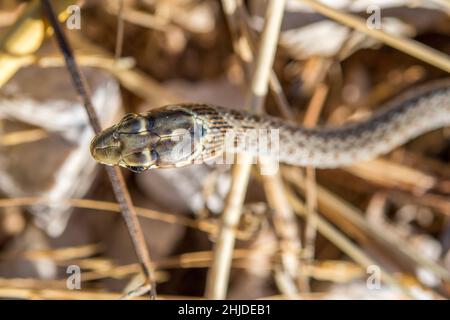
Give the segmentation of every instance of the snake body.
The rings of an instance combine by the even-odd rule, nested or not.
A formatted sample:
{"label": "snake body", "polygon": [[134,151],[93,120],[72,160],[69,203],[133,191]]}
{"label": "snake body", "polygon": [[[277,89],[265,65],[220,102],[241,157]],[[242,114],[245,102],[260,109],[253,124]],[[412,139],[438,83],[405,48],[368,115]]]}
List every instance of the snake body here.
{"label": "snake body", "polygon": [[[96,160],[105,164],[123,166],[138,172],[148,169],[178,167],[215,158],[227,151],[227,136],[230,132],[234,134],[232,146],[234,150],[239,149],[241,143],[245,145],[244,151],[256,154],[260,151],[259,136],[247,135],[249,131],[258,131],[276,130],[279,140],[277,157],[280,162],[298,166],[310,165],[319,168],[332,168],[349,165],[355,162],[370,159],[386,153],[414,138],[426,132],[450,125],[450,78],[431,83],[411,90],[391,101],[368,119],[338,127],[312,128],[304,128],[276,117],[255,115],[245,112],[204,104],[181,104],[167,106],[140,114],[128,114],[117,124],[105,130],[94,138],[91,145],[91,153]],[[173,152],[182,148],[184,152]]]}

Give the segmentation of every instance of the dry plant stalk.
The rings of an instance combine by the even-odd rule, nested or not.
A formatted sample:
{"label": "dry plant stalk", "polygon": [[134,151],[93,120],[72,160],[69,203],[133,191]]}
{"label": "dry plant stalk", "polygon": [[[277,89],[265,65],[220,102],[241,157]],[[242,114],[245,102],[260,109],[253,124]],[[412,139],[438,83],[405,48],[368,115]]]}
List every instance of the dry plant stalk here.
{"label": "dry plant stalk", "polygon": [[37,141],[48,137],[48,133],[42,129],[32,129],[28,130],[23,130],[0,135],[0,146],[8,146],[15,145]]}
{"label": "dry plant stalk", "polygon": [[[73,290],[51,289],[41,289],[19,288],[3,287],[5,288],[0,288],[0,298],[17,299],[44,300],[116,300],[122,298],[122,293],[104,292],[85,290]],[[180,296],[160,295],[157,299],[166,300],[201,300],[197,297],[185,296]],[[133,300],[142,300],[145,298],[133,297]]]}
{"label": "dry plant stalk", "polygon": [[[307,284],[300,271],[299,260],[297,256],[293,253],[301,249],[301,239],[298,233],[296,217],[285,196],[284,197],[283,182],[278,173],[274,175],[262,175],[262,182],[269,205],[274,211],[273,217],[275,232],[280,239],[281,263],[283,264],[275,269],[275,278],[279,289],[287,295],[294,295],[298,292],[297,285],[304,291],[308,290]],[[254,51],[256,51],[252,33],[248,25],[248,18],[246,10],[243,7],[242,1],[222,0],[224,10],[231,34],[234,50],[240,59],[242,67],[248,74],[254,59]],[[293,116],[290,107],[289,107],[277,76],[272,67],[270,71],[269,86],[272,94],[281,113],[290,120]],[[263,166],[271,165],[264,162],[260,166],[261,170],[268,169]]]}
{"label": "dry plant stalk", "polygon": [[[337,224],[341,223],[342,217],[351,222],[359,231],[372,236],[379,241],[389,247],[397,250],[399,254],[407,257],[416,263],[421,265],[427,268],[446,281],[450,281],[450,274],[446,269],[414,249],[405,241],[389,233],[386,233],[384,229],[376,225],[370,224],[364,217],[362,213],[349,203],[330,192],[321,186],[317,186],[318,201],[319,209]],[[303,177],[295,170],[287,170],[290,172],[284,176],[301,189],[304,189],[306,185]]]}
{"label": "dry plant stalk", "polygon": [[[302,173],[300,168],[288,168],[286,180],[306,194],[306,205],[289,189],[285,192],[282,178],[278,175],[273,177],[261,176],[269,204],[275,211],[275,229],[282,239],[280,248],[285,249],[284,243],[300,244],[300,238],[297,233],[295,213],[307,218],[307,223],[305,251],[310,259],[314,259],[314,241],[316,228],[340,249],[364,267],[370,264],[377,264],[364,251],[346,237],[350,236],[362,243],[377,240],[384,246],[422,266],[429,268],[449,282],[449,273],[435,262],[412,249],[401,239],[390,236],[386,239],[379,226],[371,226],[360,210],[316,183],[313,168],[307,168],[307,178],[299,177],[289,172]],[[212,260],[213,266],[210,271],[205,295],[209,298],[220,299],[225,298],[231,264],[237,268],[245,268],[249,265],[248,250],[233,249],[236,238],[246,239],[243,231],[237,230],[250,173],[250,159],[243,155],[239,155],[239,164],[232,168],[233,183],[220,227],[208,221],[201,221],[141,208],[135,208],[138,215],[171,223],[176,223],[219,236],[214,251],[189,253],[167,259],[154,264],[159,268],[201,268],[209,266]],[[408,191],[415,190],[425,191],[439,187],[439,177],[389,160],[378,159],[371,162],[363,163],[344,169],[373,183]],[[378,30],[373,33],[354,16],[328,7],[314,0],[303,0],[321,13],[378,39],[389,45],[448,71],[448,57],[410,39],[390,35]],[[153,104],[158,105],[176,101],[158,84],[139,70],[121,66],[122,59],[118,59],[123,38],[119,25],[116,46],[116,60],[112,55],[102,53],[100,58],[90,54],[81,56],[81,64],[99,66],[113,73],[125,87],[147,100],[151,101],[156,97],[148,88],[153,86],[165,94],[160,98],[168,102]],[[268,83],[281,112],[285,117],[294,119],[277,77],[270,64],[262,59],[263,51],[276,50],[263,41],[256,65],[256,71],[252,83],[252,91],[248,96],[248,105],[261,112]],[[47,255],[55,260],[80,259],[76,262],[93,271],[83,274],[83,281],[101,279],[108,277],[120,279],[139,272],[139,264],[116,266],[110,261],[102,266],[102,262],[95,259],[84,259],[81,253],[75,254],[69,251],[75,248],[66,248],[59,251],[54,249],[47,252],[28,252],[26,258],[35,259]],[[95,297],[102,298],[97,292],[85,292],[86,295],[72,296],[64,290],[51,292],[42,290],[43,283],[28,283],[21,288],[10,288],[6,281],[0,295],[16,295],[34,299],[62,297],[77,298]],[[47,57],[37,58],[32,50],[21,55],[13,55],[9,52],[0,51],[0,69],[5,60],[9,65],[11,72],[3,74],[8,78],[22,66],[34,63],[42,66],[62,65],[62,58]],[[313,126],[317,121],[327,93],[322,86],[317,87],[309,106],[305,121],[305,126]],[[80,199],[72,199],[67,202],[74,206],[121,212],[118,204]],[[444,197],[426,193],[421,199],[416,201],[445,212],[449,206]],[[26,131],[0,137],[0,144],[8,145],[32,141]],[[40,204],[46,199],[28,198],[24,199],[0,199],[0,206]],[[302,267],[302,275],[334,281],[332,277],[323,273],[313,265]],[[245,23],[242,27],[251,59],[242,59],[247,65],[252,64],[254,47],[251,31]],[[413,296],[408,286],[403,284],[396,278],[382,270],[384,281],[399,288],[408,296]],[[292,249],[287,248],[286,252],[293,260],[285,264],[293,271],[297,270],[301,251],[301,246]],[[322,297],[323,293],[300,295],[294,287],[281,292],[284,294],[273,298],[295,298]],[[411,201],[413,196],[409,193],[392,191],[390,195],[400,201]],[[343,231],[343,233],[317,214],[318,210]],[[241,4],[240,0],[223,0],[224,4]],[[118,16],[127,19],[127,13],[120,10]],[[385,180],[377,172],[386,173],[389,179]],[[449,3],[445,0],[430,0],[445,4]],[[12,39],[21,40],[21,36],[15,35]],[[111,297],[119,298],[119,294],[112,293]],[[275,13],[267,11],[266,18]],[[263,88],[258,96],[256,88]],[[271,32],[278,32],[278,28],[272,28]],[[269,32],[264,32],[263,37],[268,36]],[[83,38],[79,43],[87,43]],[[0,87],[3,80],[0,74]],[[254,85],[258,80],[261,86]],[[271,251],[260,254],[273,254]],[[270,22],[266,19],[266,28]],[[157,273],[155,280],[160,279]],[[148,15],[142,12],[144,18]]]}
{"label": "dry plant stalk", "polygon": [[282,178],[278,173],[274,175],[262,175],[261,177],[269,205],[273,210],[273,222],[275,230],[279,238],[279,243],[283,268],[275,270],[277,282],[283,285],[285,295],[294,295],[298,293],[297,284],[302,291],[310,291],[304,276],[300,271],[299,258],[295,253],[301,251],[301,246],[300,237],[297,230],[298,226],[294,212],[291,207],[286,198]]}
{"label": "dry plant stalk", "polygon": [[[305,241],[303,258],[307,265],[310,265],[314,259],[315,255],[315,247],[317,227],[317,218],[316,214],[317,202],[317,187],[315,171],[313,167],[308,166],[306,169],[306,203],[307,213],[305,233]],[[319,83],[311,99],[306,112],[304,122],[304,127],[312,127],[316,126],[318,121],[326,99],[328,91],[328,86],[323,83]]]}
{"label": "dry plant stalk", "polygon": [[388,188],[398,188],[416,191],[426,191],[435,186],[437,182],[437,178],[431,175],[414,168],[407,166],[385,159],[380,158],[369,161],[361,162],[345,168],[344,169],[349,172],[364,179]]}
{"label": "dry plant stalk", "polygon": [[[331,224],[321,217],[316,212],[317,228],[320,233],[351,258],[365,269],[370,266],[378,264],[347,238],[337,229]],[[382,275],[382,281],[397,288],[407,296],[414,299],[415,297],[411,291],[395,278],[388,273],[382,268],[380,266],[381,277]],[[306,208],[289,188],[286,188],[288,198],[296,213],[302,216],[306,216]]]}
{"label": "dry plant stalk", "polygon": [[319,2],[316,0],[296,0],[300,2],[306,3],[319,13],[336,21],[355,29],[388,45],[405,53],[450,73],[450,57],[446,54],[429,47],[414,40],[404,37],[387,33],[382,30],[368,28],[365,20],[354,15],[342,12]]}
{"label": "dry plant stalk", "polygon": [[[77,46],[94,55],[100,55],[103,59],[99,66],[112,73],[116,78],[124,87],[143,99],[151,106],[158,106],[178,102],[179,99],[144,72],[136,68],[121,68],[115,61],[114,56],[98,46],[93,44],[84,38],[74,36],[69,39]],[[112,63],[107,63],[107,61],[112,61]]]}
{"label": "dry plant stalk", "polygon": [[[137,214],[141,217],[160,221],[172,224],[177,224],[214,235],[218,235],[218,227],[215,223],[203,220],[198,220],[163,212],[140,207],[135,207]],[[69,200],[62,202],[75,208],[82,208],[110,212],[120,212],[120,206],[116,203],[96,200],[84,199],[67,199]],[[42,198],[32,197],[29,198],[0,199],[0,208],[16,207],[21,206],[46,205],[50,205],[55,203],[50,203],[48,199]],[[245,240],[249,238],[248,232],[244,230],[236,230],[235,237],[241,240]]]}
{"label": "dry plant stalk", "polygon": [[[251,167],[251,156],[244,154],[238,155],[238,164],[233,165],[232,176],[232,182],[225,208],[223,212],[221,229],[214,250],[214,260],[208,274],[205,296],[210,299],[224,299],[226,295],[230,269],[231,265],[231,258],[235,240],[235,230],[240,218],[243,203],[248,183]],[[264,100],[268,90],[268,83],[278,41],[278,37],[284,10],[285,0],[270,0],[267,7],[265,23],[261,38],[260,46],[255,63],[255,70],[251,84],[251,88],[248,94],[246,106],[248,110],[255,112],[262,110]]]}
{"label": "dry plant stalk", "polygon": [[[253,63],[254,57],[254,52],[256,51],[255,38],[256,37],[253,33],[248,24],[249,18],[247,12],[243,7],[242,0],[222,0],[222,5],[227,21],[228,28],[231,34],[234,53],[236,54],[240,60],[242,68],[246,71],[245,74],[247,75]],[[289,119],[293,119],[294,117],[277,75],[273,69],[272,69],[270,74],[269,83],[270,92],[275,101],[276,104],[284,118]],[[238,22],[242,20],[242,24]]]}

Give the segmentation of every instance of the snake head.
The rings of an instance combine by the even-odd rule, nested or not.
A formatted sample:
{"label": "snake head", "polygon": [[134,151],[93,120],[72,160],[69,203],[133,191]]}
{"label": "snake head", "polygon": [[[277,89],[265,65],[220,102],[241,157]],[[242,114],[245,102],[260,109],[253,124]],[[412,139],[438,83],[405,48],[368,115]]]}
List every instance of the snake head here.
{"label": "snake head", "polygon": [[200,141],[202,134],[202,128],[195,116],[181,106],[168,106],[141,114],[128,114],[117,124],[104,130],[92,139],[90,150],[94,159],[101,163],[108,165],[117,165],[125,167],[134,172],[141,172],[148,169],[178,167],[192,163],[201,151]]}

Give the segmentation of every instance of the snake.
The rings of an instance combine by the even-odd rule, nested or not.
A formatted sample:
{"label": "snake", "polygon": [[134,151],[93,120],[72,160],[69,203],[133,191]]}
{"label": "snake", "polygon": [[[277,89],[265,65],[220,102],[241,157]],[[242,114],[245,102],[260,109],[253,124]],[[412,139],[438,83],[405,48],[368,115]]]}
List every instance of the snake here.
{"label": "snake", "polygon": [[[245,152],[258,156],[262,149],[259,142],[262,136],[254,133],[260,131],[268,134],[275,132],[273,141],[268,142],[269,147],[277,145],[276,152],[276,160],[285,164],[297,166],[310,166],[321,169],[336,168],[371,159],[387,153],[424,133],[450,125],[450,78],[430,82],[409,90],[376,109],[370,117],[338,126],[329,126],[309,128],[301,126],[291,121],[268,115],[259,115],[209,104],[189,103],[169,105],[138,114],[132,113],[127,114],[116,124],[104,130],[93,138],[90,149],[93,158],[102,164],[125,167],[134,172],[140,172],[150,169],[183,167],[192,164],[208,162],[230,152]],[[264,156],[275,154],[265,152]]]}

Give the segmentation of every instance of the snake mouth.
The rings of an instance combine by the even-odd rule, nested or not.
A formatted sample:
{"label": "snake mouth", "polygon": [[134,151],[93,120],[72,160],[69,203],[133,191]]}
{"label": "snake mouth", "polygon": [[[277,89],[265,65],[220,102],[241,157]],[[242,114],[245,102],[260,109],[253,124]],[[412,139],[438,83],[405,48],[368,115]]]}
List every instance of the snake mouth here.
{"label": "snake mouth", "polygon": [[120,152],[117,147],[105,147],[101,148],[95,147],[91,149],[91,153],[93,158],[97,161],[103,164],[108,165],[117,165],[120,160]]}
{"label": "snake mouth", "polygon": [[90,151],[91,155],[95,160],[96,158],[96,138],[98,137],[94,137],[91,142],[90,145]]}

